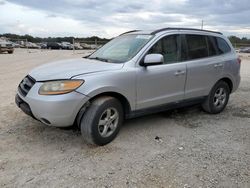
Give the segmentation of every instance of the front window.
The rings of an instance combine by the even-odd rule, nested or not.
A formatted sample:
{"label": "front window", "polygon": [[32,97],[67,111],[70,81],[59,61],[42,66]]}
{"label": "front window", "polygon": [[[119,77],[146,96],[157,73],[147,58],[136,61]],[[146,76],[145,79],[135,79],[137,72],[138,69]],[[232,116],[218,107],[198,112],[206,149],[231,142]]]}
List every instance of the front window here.
{"label": "front window", "polygon": [[123,63],[129,60],[135,56],[142,48],[153,36],[154,35],[138,34],[132,34],[128,35],[124,35],[116,38],[111,41],[95,52],[91,55],[90,54],[89,59],[95,59],[108,62],[115,63]]}
{"label": "front window", "polygon": [[164,64],[169,64],[174,63],[179,61],[179,52],[178,47],[179,49],[178,42],[178,35],[169,35],[171,36],[167,36],[161,39],[153,45],[149,51],[148,50],[148,54],[154,54],[154,53],[163,55],[164,60]]}

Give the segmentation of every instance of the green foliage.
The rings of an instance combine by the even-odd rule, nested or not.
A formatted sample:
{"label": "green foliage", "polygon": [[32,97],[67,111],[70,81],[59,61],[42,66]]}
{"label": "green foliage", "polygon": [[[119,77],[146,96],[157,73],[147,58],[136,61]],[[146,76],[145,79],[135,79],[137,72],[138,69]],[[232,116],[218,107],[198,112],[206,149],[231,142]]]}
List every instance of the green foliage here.
{"label": "green foliage", "polygon": [[231,43],[234,44],[250,44],[250,39],[248,39],[245,37],[240,38],[235,36],[230,36],[228,37]]}
{"label": "green foliage", "polygon": [[[109,41],[110,39],[103,38],[99,38],[98,36],[87,37],[83,38],[69,37],[50,37],[44,38],[38,37],[34,37],[30,35],[20,35],[8,33],[4,34],[0,34],[0,38],[1,36],[6,37],[12,39],[26,39],[30,42],[38,43],[39,42],[64,42],[62,41],[69,42],[73,43],[73,39],[79,41],[86,41],[88,44],[88,41],[95,41],[95,40],[104,42],[104,43]],[[246,38],[247,37],[240,38],[236,36],[230,36],[228,37],[232,44],[250,44],[250,39]]]}
{"label": "green foliage", "polygon": [[44,38],[38,37],[34,37],[30,35],[20,35],[8,33],[4,34],[0,34],[0,37],[4,37],[12,39],[26,39],[30,42],[38,43],[43,42],[68,42],[72,43],[73,41],[73,39],[83,41],[96,41],[94,40],[100,41],[107,42],[111,39],[101,38],[100,38],[96,36],[89,37],[83,38],[77,38],[70,36],[72,37],[50,37]]}

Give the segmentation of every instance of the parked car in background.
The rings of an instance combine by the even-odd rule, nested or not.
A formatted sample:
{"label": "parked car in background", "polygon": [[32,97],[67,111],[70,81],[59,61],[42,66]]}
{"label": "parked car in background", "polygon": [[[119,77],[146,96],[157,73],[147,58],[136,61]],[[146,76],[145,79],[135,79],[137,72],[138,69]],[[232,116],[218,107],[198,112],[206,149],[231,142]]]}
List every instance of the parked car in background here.
{"label": "parked car in background", "polygon": [[26,42],[25,45],[26,48],[33,49],[39,49],[40,47],[40,46],[34,43],[30,42]]}
{"label": "parked car in background", "polygon": [[50,49],[62,49],[62,45],[60,43],[54,42],[48,42],[47,44],[47,48]]}
{"label": "parked car in background", "polygon": [[15,42],[11,42],[14,48],[20,48],[20,44],[19,44]]}
{"label": "parked car in background", "polygon": [[241,48],[239,51],[239,53],[250,53],[250,47],[244,47],[246,48]]}
{"label": "parked car in background", "polygon": [[15,42],[20,45],[18,46],[21,48],[26,48],[26,44],[25,46],[26,42],[27,41],[23,41],[22,40]]}
{"label": "parked car in background", "polygon": [[73,50],[73,45],[71,43],[67,42],[61,42],[62,49]]}
{"label": "parked car in background", "polygon": [[41,43],[37,43],[38,46],[42,49],[47,49],[47,43],[43,43],[45,42]]}
{"label": "parked car in background", "polygon": [[166,28],[152,31],[133,31],[123,34],[109,42],[86,58],[67,60],[41,66],[31,71],[19,84],[15,103],[27,114],[47,125],[61,127],[66,127],[76,123],[80,129],[84,139],[91,144],[104,145],[112,141],[118,133],[124,119],[162,111],[168,109],[197,104],[201,104],[204,111],[211,114],[217,114],[223,111],[227,104],[230,96],[238,87],[240,82],[240,70],[241,62],[228,39],[220,33],[205,30],[178,28]]}
{"label": "parked car in background", "polygon": [[7,40],[4,39],[0,39],[0,53],[5,52],[10,53],[8,54],[12,54],[14,52],[14,48],[11,42]]}
{"label": "parked car in background", "polygon": [[81,43],[81,45],[83,48],[84,49],[97,49],[101,46],[99,45],[93,44]]}
{"label": "parked car in background", "polygon": [[235,49],[235,52],[238,53],[240,52],[240,49]]}
{"label": "parked car in background", "polygon": [[80,50],[84,48],[79,44],[81,43],[74,43],[74,49],[76,50]]}

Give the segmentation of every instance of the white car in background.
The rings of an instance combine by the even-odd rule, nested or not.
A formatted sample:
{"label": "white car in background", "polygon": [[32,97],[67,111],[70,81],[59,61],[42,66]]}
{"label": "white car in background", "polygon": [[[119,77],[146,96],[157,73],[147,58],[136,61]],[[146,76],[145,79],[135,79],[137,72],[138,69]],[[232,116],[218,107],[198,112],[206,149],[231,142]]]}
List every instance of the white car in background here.
{"label": "white car in background", "polygon": [[5,52],[10,53],[8,54],[12,54],[14,52],[14,48],[12,42],[9,41],[5,39],[1,38],[0,39],[0,53]]}
{"label": "white car in background", "polygon": [[73,45],[69,42],[61,42],[62,49],[73,50]]}

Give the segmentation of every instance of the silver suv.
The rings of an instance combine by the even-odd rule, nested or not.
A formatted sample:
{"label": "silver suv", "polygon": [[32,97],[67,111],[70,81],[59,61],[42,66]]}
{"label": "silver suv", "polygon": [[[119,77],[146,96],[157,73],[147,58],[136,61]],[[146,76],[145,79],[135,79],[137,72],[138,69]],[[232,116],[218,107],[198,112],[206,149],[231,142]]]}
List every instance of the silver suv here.
{"label": "silver suv", "polygon": [[83,137],[87,142],[98,145],[104,145],[112,141],[118,133],[124,119],[161,111],[171,108],[175,108],[200,103],[205,111],[212,114],[220,113],[228,103],[229,95],[238,88],[240,81],[240,63],[241,63],[228,39],[220,33],[203,30],[179,28],[167,28],[154,31],[131,31],[123,34],[114,39],[87,57],[83,58],[57,62],[41,66],[31,71],[21,82],[18,87],[18,92],[16,96],[16,103],[24,112],[45,124],[60,127],[65,127],[75,124],[79,126]]}

